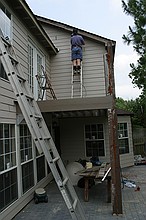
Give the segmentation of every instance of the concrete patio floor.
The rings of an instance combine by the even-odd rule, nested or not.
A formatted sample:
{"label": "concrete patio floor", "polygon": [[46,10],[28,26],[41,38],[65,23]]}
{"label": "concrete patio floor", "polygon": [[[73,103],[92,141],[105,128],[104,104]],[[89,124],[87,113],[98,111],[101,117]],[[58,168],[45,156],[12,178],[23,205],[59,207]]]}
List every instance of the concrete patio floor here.
{"label": "concrete patio floor", "polygon": [[[100,183],[92,187],[89,192],[89,202],[84,202],[84,190],[80,188],[76,187],[75,189],[85,211],[86,217],[87,220],[129,220],[146,220],[146,165],[141,165],[139,166],[135,166],[123,169],[122,172],[123,176],[130,180],[135,181],[136,186],[140,186],[140,191],[136,191],[136,188],[130,188],[125,186],[122,190],[123,215],[119,216],[112,215],[112,207],[111,203],[107,203],[106,192],[106,183]],[[54,181],[53,180],[46,188],[47,193],[49,201],[48,203],[43,203],[35,204],[33,200],[12,220],[67,220],[71,220],[71,217],[67,209],[63,199]]]}

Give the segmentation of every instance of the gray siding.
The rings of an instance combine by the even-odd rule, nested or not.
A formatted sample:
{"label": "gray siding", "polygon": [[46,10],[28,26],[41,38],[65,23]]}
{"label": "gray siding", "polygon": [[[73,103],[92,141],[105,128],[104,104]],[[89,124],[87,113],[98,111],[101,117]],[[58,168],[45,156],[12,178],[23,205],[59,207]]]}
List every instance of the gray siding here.
{"label": "gray siding", "polygon": [[10,85],[7,80],[0,79],[0,122],[3,123],[15,123],[16,121],[16,109],[14,105],[14,99],[15,101],[14,93],[13,93]]}
{"label": "gray siding", "polygon": [[[43,25],[44,28],[57,48],[59,49],[59,53],[51,59],[51,75],[52,85],[55,91],[58,98],[71,98],[71,86],[72,64],[71,60],[70,37],[70,32],[48,25]],[[83,70],[83,97],[97,97],[106,95],[105,81],[104,64],[103,56],[105,52],[104,45],[92,40],[85,38],[86,45],[83,49],[83,64],[82,62]]]}
{"label": "gray siding", "polygon": [[[17,17],[12,10],[8,8],[8,9],[12,15],[12,43],[14,47],[17,58],[21,65],[21,68],[25,75],[26,79],[28,79],[28,43],[30,38],[33,43],[34,43],[35,47],[45,55],[46,69],[46,71],[50,77],[50,57],[48,53],[41,46],[36,40],[33,36],[22,23],[18,17],[17,19]],[[15,96],[8,81],[3,79],[0,79],[0,121],[4,123],[15,123],[16,121],[16,110],[14,102],[15,98]]]}
{"label": "gray siding", "polygon": [[105,157],[100,157],[100,160],[104,162],[104,161],[108,162],[110,161],[109,150],[108,132],[107,121],[105,117],[94,117],[92,118],[85,118],[79,119],[75,118],[71,119],[62,119],[61,121],[61,125],[60,129],[61,131],[61,152],[62,152],[61,156],[65,163],[65,164],[78,160],[79,158],[84,159],[89,159],[86,155],[85,149],[85,145],[84,128],[85,124],[100,123],[102,123],[104,127],[105,137],[104,136],[105,152]]}
{"label": "gray siding", "polygon": [[[30,39],[34,44],[35,47],[44,54],[45,58],[46,66],[46,71],[50,76],[50,57],[49,52],[47,52],[33,36],[33,33],[32,33],[27,29],[16,15],[11,9],[7,7],[10,12],[12,15],[12,43],[14,47],[17,58],[21,65],[22,70],[25,74],[27,80],[28,78],[28,43]],[[14,102],[15,100],[15,96],[12,89],[10,84],[7,80],[0,78],[0,123],[16,124],[16,106]],[[0,217],[1,215],[0,219],[6,219],[10,220],[32,199],[34,194],[34,190],[39,187],[45,187],[52,178],[51,174],[50,176],[45,178],[37,184],[30,190],[22,196],[21,196],[22,191],[19,195],[19,198],[7,208],[1,212]],[[17,163],[18,165],[18,160],[21,158],[17,158]],[[19,166],[18,169],[19,171]]]}
{"label": "gray siding", "polygon": [[[61,136],[61,152],[62,152],[61,156],[64,161],[65,164],[67,164],[74,161],[77,161],[79,158],[88,160],[89,158],[86,157],[85,150],[84,125],[90,123],[102,123],[104,127],[104,131],[105,137],[104,135],[105,152],[105,156],[103,157],[99,157],[99,159],[103,162],[110,162],[110,150],[109,141],[108,122],[106,118],[106,117],[96,117],[91,118],[85,118],[79,119],[75,118],[71,119],[62,119],[60,124]],[[118,120],[119,123],[124,122],[128,123],[129,146],[130,151],[128,154],[120,155],[120,158],[121,168],[131,166],[133,165],[133,151],[132,132],[130,118],[129,116],[120,116],[119,115]]]}
{"label": "gray siding", "polygon": [[45,58],[46,65],[45,67],[46,71],[50,77],[50,57],[49,55],[40,44],[26,28],[17,17],[13,15],[13,44],[16,51],[17,57],[20,63],[21,63],[22,71],[26,74],[26,78],[28,78],[28,43],[31,42],[34,46],[39,51],[44,54]]}
{"label": "gray siding", "polygon": [[118,119],[118,123],[127,123],[128,127],[129,144],[129,153],[121,155],[120,154],[121,167],[126,167],[134,165],[134,161],[133,146],[132,130],[131,123],[131,118],[128,116],[119,116]]}

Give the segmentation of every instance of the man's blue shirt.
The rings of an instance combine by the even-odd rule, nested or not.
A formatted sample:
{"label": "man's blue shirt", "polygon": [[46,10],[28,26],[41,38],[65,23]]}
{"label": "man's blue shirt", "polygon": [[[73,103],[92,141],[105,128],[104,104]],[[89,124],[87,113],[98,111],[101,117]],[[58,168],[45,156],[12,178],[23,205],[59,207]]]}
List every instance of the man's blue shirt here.
{"label": "man's blue shirt", "polygon": [[71,44],[72,48],[76,46],[83,47],[81,46],[85,44],[83,37],[80,35],[73,35],[71,38]]}

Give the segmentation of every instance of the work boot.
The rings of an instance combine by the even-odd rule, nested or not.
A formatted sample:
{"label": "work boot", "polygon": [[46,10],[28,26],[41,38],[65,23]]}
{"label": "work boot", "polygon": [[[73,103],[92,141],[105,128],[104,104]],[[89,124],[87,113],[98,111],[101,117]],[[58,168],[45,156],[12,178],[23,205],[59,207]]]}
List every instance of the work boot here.
{"label": "work boot", "polygon": [[75,75],[77,72],[76,66],[73,66],[73,74]]}
{"label": "work boot", "polygon": [[81,67],[79,66],[77,66],[77,73],[80,74]]}

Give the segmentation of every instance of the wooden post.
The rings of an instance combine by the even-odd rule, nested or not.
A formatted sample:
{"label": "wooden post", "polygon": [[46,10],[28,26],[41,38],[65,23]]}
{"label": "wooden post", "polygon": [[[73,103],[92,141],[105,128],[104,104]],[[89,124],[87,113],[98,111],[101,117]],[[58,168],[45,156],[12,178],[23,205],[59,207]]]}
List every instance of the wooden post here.
{"label": "wooden post", "polygon": [[115,92],[114,73],[114,68],[113,64],[114,60],[113,55],[113,51],[112,42],[109,42],[107,45],[107,58],[109,74],[109,85],[108,92],[112,97],[112,108],[110,109],[108,109],[108,113],[109,133],[110,152],[111,170],[111,193],[113,209],[113,214],[119,215],[117,214],[122,214],[122,204],[121,185],[121,172],[120,165],[119,148],[118,144],[117,125],[117,115],[115,105]]}

